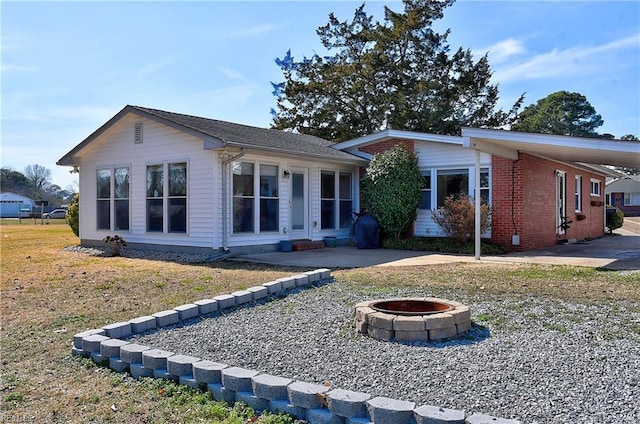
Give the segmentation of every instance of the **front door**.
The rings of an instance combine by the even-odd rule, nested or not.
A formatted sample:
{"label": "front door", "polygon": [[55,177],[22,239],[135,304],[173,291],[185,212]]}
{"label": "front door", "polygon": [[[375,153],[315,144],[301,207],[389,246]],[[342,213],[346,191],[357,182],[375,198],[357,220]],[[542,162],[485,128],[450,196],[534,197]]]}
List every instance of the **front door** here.
{"label": "front door", "polygon": [[558,235],[564,235],[566,231],[564,225],[567,218],[566,211],[566,174],[561,171],[556,171],[557,201],[556,199],[557,207],[557,211],[556,226]]}
{"label": "front door", "polygon": [[290,239],[309,239],[309,205],[308,198],[308,170],[303,168],[292,168],[290,176]]}

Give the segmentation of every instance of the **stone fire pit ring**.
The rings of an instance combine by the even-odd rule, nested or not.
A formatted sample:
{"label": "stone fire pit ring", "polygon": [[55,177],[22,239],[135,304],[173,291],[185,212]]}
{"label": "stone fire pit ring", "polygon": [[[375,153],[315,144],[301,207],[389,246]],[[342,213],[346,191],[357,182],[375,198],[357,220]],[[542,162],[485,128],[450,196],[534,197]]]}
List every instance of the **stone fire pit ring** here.
{"label": "stone fire pit ring", "polygon": [[468,331],[471,327],[471,316],[469,307],[461,303],[445,299],[431,297],[397,298],[366,301],[355,305],[355,322],[357,331],[379,340],[390,341],[436,341],[456,337]]}

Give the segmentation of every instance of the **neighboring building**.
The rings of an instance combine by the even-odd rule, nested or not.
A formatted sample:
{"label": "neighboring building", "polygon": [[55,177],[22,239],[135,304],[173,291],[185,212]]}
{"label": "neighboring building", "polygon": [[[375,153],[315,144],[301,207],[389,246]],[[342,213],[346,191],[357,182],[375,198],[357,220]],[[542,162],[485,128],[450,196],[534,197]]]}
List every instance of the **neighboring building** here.
{"label": "neighboring building", "polygon": [[5,192],[0,194],[0,218],[8,218],[29,217],[35,204],[33,200],[27,197],[10,192]]}
{"label": "neighboring building", "polygon": [[[532,249],[554,244],[561,240],[579,240],[592,237],[601,237],[604,233],[604,178],[613,173],[605,167],[579,163],[563,162],[536,155],[520,152],[517,161],[485,153],[479,154],[480,176],[479,184],[481,198],[492,206],[492,228],[484,237],[515,251]],[[334,147],[368,159],[372,154],[383,151],[401,142],[417,154],[419,165],[425,180],[422,203],[418,211],[413,232],[415,236],[440,237],[444,235],[432,218],[432,210],[442,207],[447,196],[463,193],[473,197],[476,185],[476,164],[474,151],[463,146],[463,137],[459,137],[391,130],[381,132],[341,143]],[[568,228],[561,224],[570,221]]]}
{"label": "neighboring building", "polygon": [[135,106],[127,106],[58,161],[59,165],[72,166],[79,171],[80,197],[80,236],[82,245],[100,245],[106,235],[120,234],[129,244],[154,248],[210,250],[222,248],[272,250],[282,240],[306,239],[321,240],[326,236],[349,237],[353,209],[358,210],[358,172],[367,161],[331,147],[331,142],[311,136],[254,127]]}
{"label": "neighboring building", "polygon": [[625,216],[640,216],[640,175],[619,178],[608,183],[605,188],[606,202],[609,205],[617,207],[622,210]]}
{"label": "neighboring building", "polygon": [[514,250],[526,250],[555,244],[560,240],[575,240],[602,236],[604,232],[604,186],[606,177],[619,175],[608,168],[587,163],[600,163],[628,166],[640,161],[640,153],[631,142],[609,141],[465,128],[461,137],[389,130],[337,144],[311,136],[254,127],[135,106],[127,106],[58,161],[58,165],[71,166],[80,173],[80,235],[83,245],[99,244],[106,235],[120,234],[132,245],[171,249],[275,250],[281,241],[301,239],[320,240],[327,236],[349,238],[353,211],[359,211],[359,179],[372,154],[383,151],[398,143],[403,143],[416,152],[425,180],[423,199],[413,231],[416,236],[442,236],[431,218],[432,210],[442,205],[447,195],[463,192],[473,197],[475,190],[492,206],[492,229],[485,236]]}

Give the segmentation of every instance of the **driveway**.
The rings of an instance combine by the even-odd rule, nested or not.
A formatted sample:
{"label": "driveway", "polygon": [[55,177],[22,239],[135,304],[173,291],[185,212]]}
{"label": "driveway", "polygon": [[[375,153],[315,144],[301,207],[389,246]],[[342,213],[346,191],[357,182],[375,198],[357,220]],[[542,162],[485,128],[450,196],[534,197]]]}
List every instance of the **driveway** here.
{"label": "driveway", "polygon": [[[480,262],[511,263],[526,263],[583,266],[615,270],[640,270],[640,218],[625,218],[625,226],[614,233],[595,240],[564,245],[555,245],[546,248],[497,256],[482,256]],[[337,247],[316,250],[289,252],[275,252],[237,256],[232,260],[311,268],[355,268],[377,266],[409,266],[467,262],[477,262],[472,255],[456,255],[422,252],[381,249],[358,249],[354,247]]]}

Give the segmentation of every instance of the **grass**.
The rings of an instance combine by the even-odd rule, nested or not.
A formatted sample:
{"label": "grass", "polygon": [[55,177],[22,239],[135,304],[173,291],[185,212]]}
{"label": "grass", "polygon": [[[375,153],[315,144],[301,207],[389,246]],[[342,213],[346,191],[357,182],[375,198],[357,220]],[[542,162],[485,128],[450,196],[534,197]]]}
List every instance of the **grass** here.
{"label": "grass", "polygon": [[[230,292],[296,273],[301,269],[232,262],[209,264],[185,264],[119,257],[92,257],[63,250],[65,246],[76,245],[78,241],[68,226],[53,221],[48,225],[34,224],[33,220],[13,221],[1,220],[0,225],[1,294],[0,355],[1,361],[0,422],[73,422],[126,423],[214,422],[241,423],[248,418],[231,408],[217,414],[224,407],[211,400],[208,394],[184,388],[157,387],[158,382],[135,382],[129,378],[70,355],[72,337],[75,333],[167,309],[177,305]],[[585,268],[474,263],[470,264],[450,264],[426,267],[386,268],[382,267],[334,271],[335,278],[357,284],[373,295],[397,287],[424,287],[426,291],[456,291],[473,294],[488,300],[502,296],[538,296],[584,302],[625,303],[628,307],[640,309],[640,274],[609,272]],[[286,418],[274,416],[268,424],[286,424]],[[494,316],[478,317],[479,322],[495,323]],[[548,331],[563,331],[559,326]]]}

